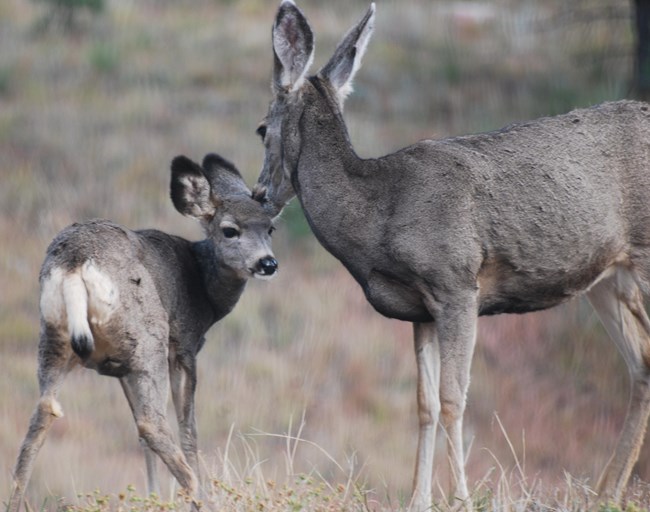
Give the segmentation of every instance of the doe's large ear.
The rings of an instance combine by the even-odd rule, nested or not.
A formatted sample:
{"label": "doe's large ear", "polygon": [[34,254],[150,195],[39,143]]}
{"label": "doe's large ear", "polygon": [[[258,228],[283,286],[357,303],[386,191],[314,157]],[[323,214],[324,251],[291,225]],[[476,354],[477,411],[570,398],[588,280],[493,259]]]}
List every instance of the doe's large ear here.
{"label": "doe's large ear", "polygon": [[215,205],[211,197],[211,186],[202,169],[199,165],[188,158],[184,156],[176,156],[171,163],[171,198],[175,207],[181,214],[199,219],[206,219],[212,217],[215,212]]}
{"label": "doe's large ear", "polygon": [[222,200],[232,196],[243,196],[252,197],[252,194],[237,168],[229,161],[217,154],[212,153],[205,156],[202,164],[203,170],[211,186],[213,196]]}
{"label": "doe's large ear", "polygon": [[273,88],[276,93],[282,90],[296,91],[301,86],[308,71],[313,61],[314,51],[314,36],[306,18],[292,0],[283,0],[278,10],[272,31],[272,43],[274,54]]}
{"label": "doe's large ear", "polygon": [[356,73],[360,67],[362,58],[365,53],[369,41],[374,28],[375,3],[373,2],[361,20],[347,33],[339,44],[335,52],[327,64],[320,70],[319,75],[330,82],[336,90],[341,106],[352,90],[352,82]]}

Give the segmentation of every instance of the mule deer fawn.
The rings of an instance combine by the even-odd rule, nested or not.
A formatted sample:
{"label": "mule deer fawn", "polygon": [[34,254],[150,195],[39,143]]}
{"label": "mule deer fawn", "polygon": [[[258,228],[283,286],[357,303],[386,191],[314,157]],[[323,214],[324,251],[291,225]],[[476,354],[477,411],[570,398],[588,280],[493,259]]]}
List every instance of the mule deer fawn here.
{"label": "mule deer fawn", "polygon": [[375,6],[345,35],[327,64],[315,76],[306,76],[313,60],[314,36],[307,20],[292,0],[281,2],[272,30],[274,65],[272,83],[273,98],[266,117],[258,129],[267,151],[255,193],[273,216],[296,194],[316,238],[351,272],[376,310],[385,316],[413,322],[417,372],[419,432],[411,508],[419,511],[431,508],[434,441],[439,419],[446,434],[452,478],[451,498],[465,501],[469,496],[464,467],[462,424],[476,334],[477,316],[501,313],[521,313],[548,308],[585,293],[626,361],[632,380],[631,400],[620,440],[598,486],[603,495],[619,500],[638,456],[650,410],[650,324],[642,303],[650,293],[650,113],[646,104],[624,100],[512,126],[494,132],[437,140],[424,140],[381,158],[360,159],[352,147],[341,112],[373,30]]}
{"label": "mule deer fawn", "polygon": [[[205,340],[204,335],[212,325],[230,312],[240,298],[248,278],[271,278],[278,267],[270,246],[272,219],[254,199],[236,168],[218,155],[206,155],[202,167],[183,156],[176,157],[171,164],[171,199],[178,212],[201,221],[207,239],[195,243],[155,230],[132,231],[109,221],[95,220],[66,227],[50,244],[40,274],[41,293],[40,297],[41,323],[38,376],[41,395],[19,454],[14,473],[14,484],[8,510],[14,512],[19,510],[35,458],[54,419],[62,416],[62,409],[56,398],[63,379],[70,370],[79,365],[119,379],[134,416],[139,435],[145,447],[149,492],[157,489],[156,454],[160,457],[189,496],[195,497],[199,487],[194,395],[196,384],[196,357]],[[180,434],[180,448],[175,444],[165,413],[170,383]]]}

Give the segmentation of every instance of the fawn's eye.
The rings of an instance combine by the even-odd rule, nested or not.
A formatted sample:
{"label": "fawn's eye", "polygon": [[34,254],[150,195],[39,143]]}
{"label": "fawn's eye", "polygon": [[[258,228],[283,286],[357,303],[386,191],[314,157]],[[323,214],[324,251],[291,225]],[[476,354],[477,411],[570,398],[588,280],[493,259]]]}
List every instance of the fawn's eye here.
{"label": "fawn's eye", "polygon": [[271,236],[272,234],[276,229],[275,227],[271,226],[268,231],[268,235]]}
{"label": "fawn's eye", "polygon": [[262,140],[263,142],[264,140],[266,135],[267,129],[266,125],[264,124],[260,124],[256,130],[256,134],[260,136]]}
{"label": "fawn's eye", "polygon": [[239,231],[236,229],[232,227],[226,227],[222,228],[223,235],[227,238],[233,238],[239,236]]}

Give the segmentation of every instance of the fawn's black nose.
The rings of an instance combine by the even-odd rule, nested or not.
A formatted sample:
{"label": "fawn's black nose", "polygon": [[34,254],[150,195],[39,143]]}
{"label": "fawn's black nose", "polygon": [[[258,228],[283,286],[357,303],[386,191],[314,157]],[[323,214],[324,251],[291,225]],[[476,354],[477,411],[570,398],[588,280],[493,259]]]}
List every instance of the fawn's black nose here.
{"label": "fawn's black nose", "polygon": [[268,256],[259,260],[258,264],[260,271],[260,273],[266,276],[270,276],[276,273],[278,269],[278,263],[276,259],[272,257]]}

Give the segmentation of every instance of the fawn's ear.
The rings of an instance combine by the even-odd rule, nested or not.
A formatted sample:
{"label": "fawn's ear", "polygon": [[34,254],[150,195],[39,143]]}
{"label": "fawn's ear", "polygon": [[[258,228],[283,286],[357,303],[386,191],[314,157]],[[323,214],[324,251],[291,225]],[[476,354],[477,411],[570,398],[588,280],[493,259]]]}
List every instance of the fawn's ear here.
{"label": "fawn's ear", "polygon": [[202,165],[203,171],[210,185],[214,197],[221,200],[225,199],[231,196],[243,196],[252,197],[252,193],[247,186],[237,168],[230,162],[219,155],[212,153],[205,156]]}
{"label": "fawn's ear", "polygon": [[313,61],[314,51],[314,36],[306,18],[292,0],[283,0],[278,10],[272,31],[272,43],[274,54],[273,88],[276,93],[283,90],[294,91],[300,88]]}
{"label": "fawn's ear", "polygon": [[374,28],[375,5],[373,1],[363,17],[345,36],[338,46],[335,52],[327,64],[320,70],[319,75],[330,82],[336,91],[341,106],[352,90],[352,82],[356,73],[360,67],[362,58],[365,53],[369,41]]}
{"label": "fawn's ear", "polygon": [[174,158],[171,164],[171,184],[170,188],[172,201],[176,209],[183,215],[200,219],[208,219],[215,215],[216,207],[211,197],[211,185],[203,171],[199,165],[183,155]]}

